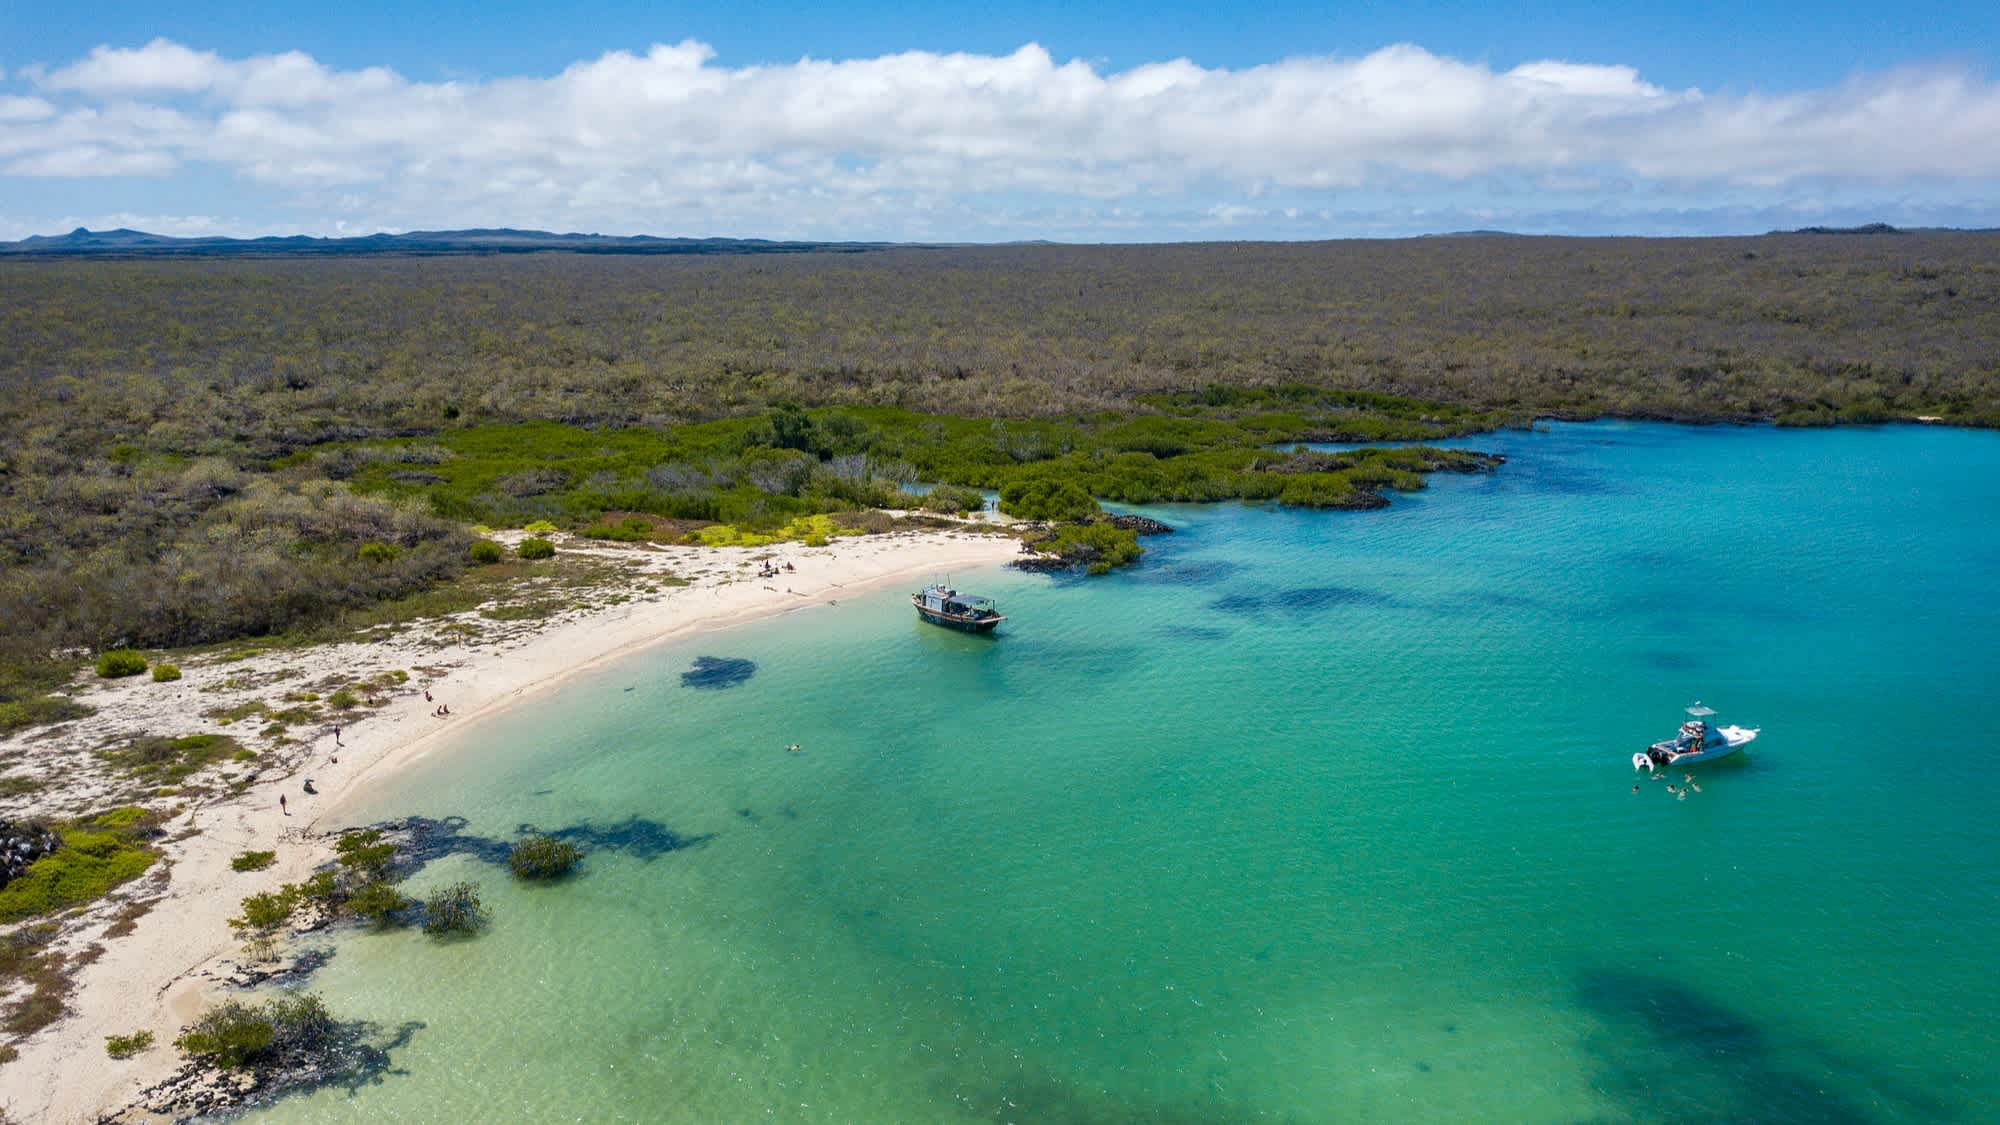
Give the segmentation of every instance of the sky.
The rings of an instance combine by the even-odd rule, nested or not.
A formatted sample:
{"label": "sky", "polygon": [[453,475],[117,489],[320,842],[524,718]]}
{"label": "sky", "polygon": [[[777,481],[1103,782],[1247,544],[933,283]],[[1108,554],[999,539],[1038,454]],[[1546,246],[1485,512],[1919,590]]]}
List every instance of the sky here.
{"label": "sky", "polygon": [[2000,226],[2000,4],[1703,3],[1403,4],[875,3],[441,2],[100,2],[59,6],[0,0],[0,239],[122,226],[173,234],[333,234],[491,226],[628,234],[921,241],[1283,239],[1396,236],[1475,229],[1562,234],[1697,235],[1883,221],[1905,226]]}

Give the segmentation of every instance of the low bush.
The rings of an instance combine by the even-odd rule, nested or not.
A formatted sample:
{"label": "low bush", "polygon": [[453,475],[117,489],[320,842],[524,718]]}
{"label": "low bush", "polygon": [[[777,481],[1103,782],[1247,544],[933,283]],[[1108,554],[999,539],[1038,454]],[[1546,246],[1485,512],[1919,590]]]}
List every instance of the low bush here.
{"label": "low bush", "polygon": [[143,1030],[129,1035],[114,1035],[106,1037],[106,1049],[109,1056],[114,1059],[126,1059],[151,1047],[155,1035],[149,1030]]}
{"label": "low bush", "polygon": [[148,818],[143,809],[117,810],[94,819],[73,822],[57,829],[62,844],[54,851],[38,859],[0,889],[0,923],[16,921],[95,901],[116,887],[147,871],[157,857],[134,839]]}
{"label": "low bush", "polygon": [[554,544],[545,538],[532,537],[522,540],[517,549],[518,556],[525,560],[539,560],[553,557],[557,553]]}
{"label": "low bush", "polygon": [[156,682],[168,682],[180,680],[182,676],[181,670],[174,664],[163,662],[152,667],[152,679]]}
{"label": "low bush", "polygon": [[584,537],[622,542],[646,542],[652,537],[653,525],[646,519],[639,517],[629,517],[616,523],[605,520],[588,526],[581,533]]}
{"label": "low bush", "polygon": [[550,880],[566,876],[582,858],[584,853],[574,845],[548,836],[533,836],[514,845],[509,854],[509,867],[518,878],[533,880]]}
{"label": "low bush", "polygon": [[122,745],[97,751],[97,756],[107,764],[133,778],[154,785],[175,785],[214,762],[230,757],[242,749],[235,739],[222,735],[191,735],[178,738],[158,736],[132,738]]}
{"label": "low bush", "polygon": [[275,861],[276,855],[275,851],[246,851],[233,858],[231,862],[232,871],[247,872],[263,870],[271,866]]}
{"label": "low bush", "polygon": [[253,894],[242,899],[240,916],[229,920],[231,926],[240,931],[269,933],[278,929],[288,923],[302,900],[297,885],[288,884],[275,891]]}
{"label": "low bush", "polygon": [[474,563],[484,565],[499,563],[504,558],[504,549],[500,544],[489,539],[479,539],[472,543],[468,549],[468,558]]}
{"label": "low bush", "polygon": [[450,885],[431,895],[424,903],[425,916],[422,928],[425,933],[438,937],[471,935],[476,933],[489,921],[489,915],[480,898],[477,887],[469,882],[459,882]]}
{"label": "low bush", "polygon": [[401,550],[394,545],[380,542],[366,542],[359,546],[356,553],[358,558],[364,561],[378,563],[392,562],[400,556]]}
{"label": "low bush", "polygon": [[1062,523],[1047,536],[1031,543],[1037,550],[1058,555],[1072,564],[1083,565],[1093,575],[1103,574],[1115,567],[1133,564],[1143,553],[1134,531],[1117,528],[1108,522]]}
{"label": "low bush", "polygon": [[139,652],[129,649],[120,649],[105,652],[99,656],[95,666],[96,674],[102,678],[116,678],[132,676],[145,672],[148,666],[146,658]]}
{"label": "low bush", "polygon": [[25,729],[83,718],[93,713],[95,709],[63,696],[43,694],[0,702],[0,738]]}
{"label": "low bush", "polygon": [[545,534],[557,532],[558,528],[555,524],[546,520],[538,520],[526,524],[523,530],[531,534]]}
{"label": "low bush", "polygon": [[341,867],[358,879],[365,881],[376,881],[386,877],[398,847],[392,842],[384,842],[380,830],[368,829],[344,834],[334,843],[337,860]]}

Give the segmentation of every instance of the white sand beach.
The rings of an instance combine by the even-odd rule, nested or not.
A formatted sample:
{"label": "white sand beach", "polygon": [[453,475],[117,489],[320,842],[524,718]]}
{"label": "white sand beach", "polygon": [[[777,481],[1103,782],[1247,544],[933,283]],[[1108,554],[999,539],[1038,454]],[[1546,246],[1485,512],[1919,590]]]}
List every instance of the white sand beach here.
{"label": "white sand beach", "polygon": [[[75,950],[97,941],[103,952],[78,972],[65,1017],[22,1043],[18,1059],[0,1068],[0,1107],[14,1122],[86,1122],[118,1111],[181,1064],[172,1039],[228,985],[243,945],[227,925],[245,896],[303,878],[331,855],[327,833],[358,795],[394,785],[407,765],[432,753],[476,753],[477,742],[459,735],[583,671],[664,641],[786,612],[803,611],[870,588],[1001,563],[1020,554],[1016,539],[969,530],[870,535],[807,548],[791,542],[766,548],[610,547],[571,541],[563,549],[604,555],[649,573],[676,575],[690,584],[657,588],[531,622],[483,630],[476,641],[458,644],[447,620],[368,640],[271,651],[228,663],[186,664],[182,682],[158,685],[143,678],[100,682],[78,698],[99,710],[61,735],[0,743],[30,759],[87,761],[88,750],[124,733],[185,734],[217,729],[202,710],[271,691],[278,679],[303,684],[405,669],[409,677],[360,720],[317,731],[295,747],[287,770],[265,768],[242,794],[193,803],[165,824],[164,861],[115,897],[158,899],[125,936],[103,938],[112,911],[103,908],[67,929],[60,945]],[[106,1036],[151,1030],[151,1049],[125,1062],[106,1058]],[[66,813],[98,806],[89,777],[71,771],[62,782]],[[261,872],[234,872],[230,859],[247,850],[274,850],[278,862]],[[757,561],[771,555],[790,561],[796,570],[760,579]],[[152,1119],[133,1110],[121,1120]],[[301,791],[308,775],[318,793]],[[223,682],[247,686],[218,692]]]}

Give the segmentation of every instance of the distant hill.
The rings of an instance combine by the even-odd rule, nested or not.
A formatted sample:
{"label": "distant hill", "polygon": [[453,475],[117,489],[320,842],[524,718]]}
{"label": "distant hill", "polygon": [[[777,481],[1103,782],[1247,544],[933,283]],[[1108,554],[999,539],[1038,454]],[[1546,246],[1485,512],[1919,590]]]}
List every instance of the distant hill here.
{"label": "distant hill", "polygon": [[1888,223],[1876,222],[1863,225],[1848,227],[1809,226],[1790,232],[1796,234],[1851,235],[1899,234],[1904,232]]}
{"label": "distant hill", "polygon": [[874,251],[904,244],[869,242],[821,242],[715,238],[669,238],[550,232],[501,228],[411,232],[337,238],[298,236],[243,239],[222,237],[173,237],[126,229],[99,231],[78,228],[62,236],[31,236],[16,242],[0,242],[0,255],[132,257],[431,255],[555,252],[659,255],[680,254],[743,254]]}

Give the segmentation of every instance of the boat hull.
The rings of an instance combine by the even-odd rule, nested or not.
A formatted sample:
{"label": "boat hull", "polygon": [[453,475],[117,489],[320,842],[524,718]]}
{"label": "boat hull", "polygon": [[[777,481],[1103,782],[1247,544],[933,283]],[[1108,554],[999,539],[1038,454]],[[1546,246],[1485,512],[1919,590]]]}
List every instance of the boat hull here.
{"label": "boat hull", "polygon": [[918,606],[917,612],[921,620],[936,625],[970,633],[989,633],[1000,623],[1005,620],[1004,616],[973,618],[926,609]]}
{"label": "boat hull", "polygon": [[1740,751],[1758,736],[1759,729],[1730,726],[1718,729],[1699,749],[1684,751],[1673,751],[1671,742],[1656,743],[1646,751],[1632,755],[1634,768],[1652,770],[1669,766],[1685,767],[1701,764],[1730,756]]}

